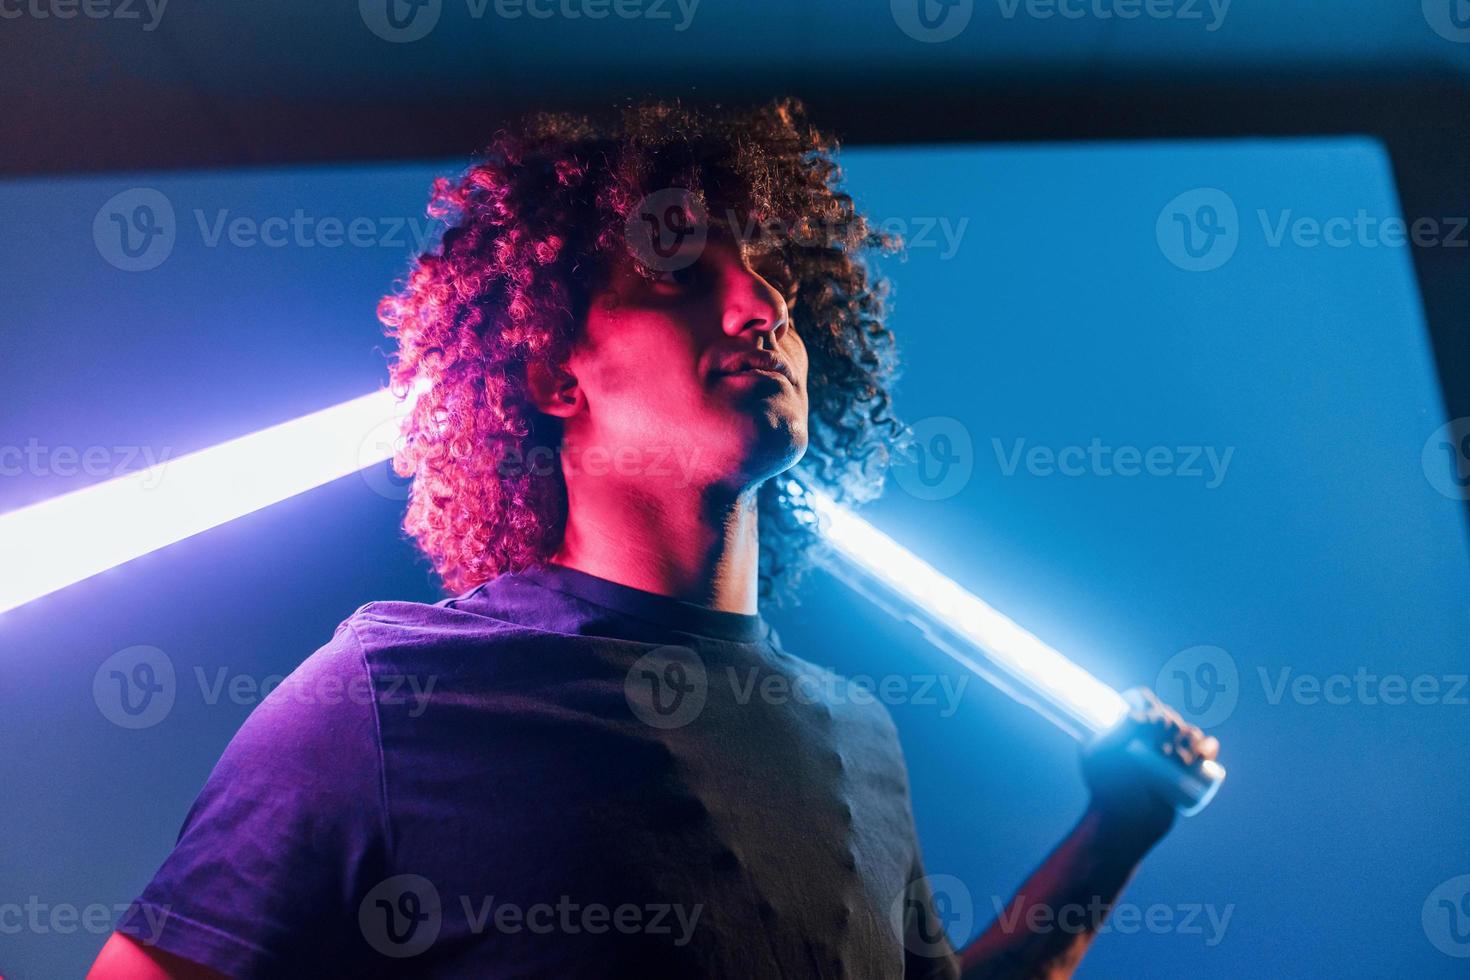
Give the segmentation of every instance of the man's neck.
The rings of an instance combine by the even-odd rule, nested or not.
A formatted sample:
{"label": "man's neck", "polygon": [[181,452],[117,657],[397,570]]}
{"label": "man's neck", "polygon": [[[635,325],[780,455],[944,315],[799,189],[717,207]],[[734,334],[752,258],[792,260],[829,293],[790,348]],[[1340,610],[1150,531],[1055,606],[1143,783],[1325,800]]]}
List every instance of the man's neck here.
{"label": "man's neck", "polygon": [[568,515],[563,542],[552,558],[553,562],[623,585],[730,612],[752,614],[757,612],[759,552],[756,495],[754,488],[740,494],[725,488],[676,488],[664,494],[664,488],[624,484],[600,476],[591,487],[568,481]]}

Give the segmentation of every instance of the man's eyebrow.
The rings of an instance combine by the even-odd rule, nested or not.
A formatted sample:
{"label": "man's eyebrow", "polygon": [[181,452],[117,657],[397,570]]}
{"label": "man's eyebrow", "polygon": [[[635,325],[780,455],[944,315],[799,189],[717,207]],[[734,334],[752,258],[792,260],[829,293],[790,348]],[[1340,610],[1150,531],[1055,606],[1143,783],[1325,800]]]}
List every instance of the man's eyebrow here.
{"label": "man's eyebrow", "polygon": [[764,261],[774,257],[783,257],[785,253],[785,242],[773,235],[767,234],[762,234],[753,241],[743,240],[739,244],[741,256],[751,264]]}

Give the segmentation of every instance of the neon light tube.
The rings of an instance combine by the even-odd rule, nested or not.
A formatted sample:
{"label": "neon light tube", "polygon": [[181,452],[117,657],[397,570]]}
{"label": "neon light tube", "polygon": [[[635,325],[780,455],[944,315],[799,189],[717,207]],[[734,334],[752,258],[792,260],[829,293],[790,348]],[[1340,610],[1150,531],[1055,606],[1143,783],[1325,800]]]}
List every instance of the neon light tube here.
{"label": "neon light tube", "polygon": [[[153,551],[390,458],[400,424],[417,398],[417,390],[404,398],[385,389],[188,455],[0,515],[0,551],[6,572],[0,580],[0,613]],[[788,493],[807,496],[838,559],[832,566],[834,573],[883,609],[920,627],[929,641],[962,664],[1083,741],[1096,739],[1122,721],[1129,707],[1121,695],[824,494],[789,479]],[[1145,746],[1130,743],[1128,749],[1161,790],[1187,814],[1208,804],[1225,773],[1214,761],[1189,768]],[[65,547],[63,541],[87,541],[86,549]],[[368,436],[376,431],[389,436],[374,443]]]}
{"label": "neon light tube", "polygon": [[[1016,700],[1034,709],[1082,742],[1094,742],[1122,723],[1130,707],[1122,696],[1036,637],[822,492],[790,479],[785,486],[789,495],[803,497],[817,515],[821,532],[834,553],[828,569],[860,594],[899,619],[916,625],[933,645]],[[1128,757],[1169,801],[1186,814],[1198,813],[1212,799],[1226,772],[1216,761],[1204,761],[1189,768],[1135,739],[1124,746]]]}
{"label": "neon light tube", "polygon": [[416,395],[401,400],[385,389],[224,443],[0,515],[0,613],[168,545],[385,460],[392,454],[391,437],[380,446],[363,442],[369,434],[391,424],[393,434]]}

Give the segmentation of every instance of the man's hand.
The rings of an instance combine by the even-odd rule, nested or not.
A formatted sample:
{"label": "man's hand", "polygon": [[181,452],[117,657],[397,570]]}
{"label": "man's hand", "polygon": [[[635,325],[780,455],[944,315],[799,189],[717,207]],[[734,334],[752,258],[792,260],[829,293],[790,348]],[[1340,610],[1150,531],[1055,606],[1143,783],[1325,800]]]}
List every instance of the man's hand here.
{"label": "man's hand", "polygon": [[1185,768],[1218,757],[1219,741],[1187,722],[1146,688],[1134,688],[1123,694],[1131,709],[1123,723],[1084,751],[1083,772],[1092,795],[1089,810],[1096,815],[1105,834],[1123,844],[1147,850],[1168,832],[1177,816],[1174,806],[1154,789],[1125,755],[1125,745],[1139,739],[1165,756],[1175,756]]}

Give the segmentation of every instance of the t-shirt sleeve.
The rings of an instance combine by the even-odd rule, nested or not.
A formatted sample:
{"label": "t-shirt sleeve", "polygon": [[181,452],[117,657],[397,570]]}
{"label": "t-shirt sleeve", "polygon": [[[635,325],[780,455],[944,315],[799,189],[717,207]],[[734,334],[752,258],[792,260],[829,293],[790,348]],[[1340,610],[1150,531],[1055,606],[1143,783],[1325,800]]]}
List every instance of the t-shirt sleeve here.
{"label": "t-shirt sleeve", "polygon": [[370,673],[360,641],[349,619],[340,625],[331,640],[316,651],[261,701],[228,745],[188,813],[174,848],[149,884],[120,920],[118,932],[235,977],[326,975],[361,955],[356,903],[382,877],[387,838],[378,725]]}
{"label": "t-shirt sleeve", "polygon": [[[905,980],[920,978],[924,980],[955,980],[960,974],[958,957],[954,951],[937,904],[931,877],[926,875],[921,855],[916,847],[904,904],[904,934]],[[946,893],[942,897],[945,903],[952,897]]]}

